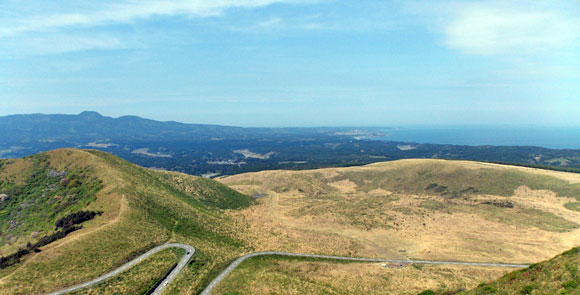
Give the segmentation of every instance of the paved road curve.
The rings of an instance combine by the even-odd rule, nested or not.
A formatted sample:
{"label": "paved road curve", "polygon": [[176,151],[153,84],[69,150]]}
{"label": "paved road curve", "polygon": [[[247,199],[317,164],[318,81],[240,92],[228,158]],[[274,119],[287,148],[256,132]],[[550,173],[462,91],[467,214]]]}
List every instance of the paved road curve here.
{"label": "paved road curve", "polygon": [[[496,267],[524,268],[530,266],[523,264],[483,263],[473,262],[442,261],[420,260],[385,259],[363,258],[306,254],[284,252],[272,251],[266,252],[258,252],[245,255],[240,257],[233,262],[214,279],[203,291],[201,295],[210,295],[213,289],[232,271],[244,261],[250,258],[258,256],[277,255],[297,257],[304,257],[351,261],[370,262],[405,263],[448,265],[462,265],[473,266]],[[91,281],[69,288],[48,294],[51,295],[59,295],[85,288],[99,283],[123,272],[156,253],[167,248],[181,248],[187,251],[179,263],[163,281],[152,294],[156,295],[160,295],[163,291],[185,267],[195,252],[195,248],[189,245],[172,243],[163,245],[156,247],[115,270]]]}
{"label": "paved road curve", "polygon": [[48,294],[51,295],[58,295],[63,294],[85,288],[97,284],[117,275],[125,271],[146,259],[147,258],[158,252],[168,248],[181,248],[187,251],[179,263],[157,288],[152,294],[159,295],[165,288],[181,271],[189,261],[195,252],[195,248],[189,245],[173,243],[159,246],[154,248],[142,255],[127,263],[111,272],[97,278],[91,281],[59,291]]}
{"label": "paved road curve", "polygon": [[210,295],[213,289],[232,271],[240,264],[247,259],[258,256],[275,255],[298,257],[303,257],[318,258],[338,260],[369,262],[407,263],[424,264],[453,265],[481,266],[486,267],[499,267],[522,268],[528,267],[530,265],[520,264],[487,263],[467,262],[443,261],[417,260],[382,259],[364,258],[359,258],[335,256],[304,254],[284,252],[271,251],[269,252],[258,252],[245,255],[240,257],[233,262],[212,281],[201,294],[204,295]]}

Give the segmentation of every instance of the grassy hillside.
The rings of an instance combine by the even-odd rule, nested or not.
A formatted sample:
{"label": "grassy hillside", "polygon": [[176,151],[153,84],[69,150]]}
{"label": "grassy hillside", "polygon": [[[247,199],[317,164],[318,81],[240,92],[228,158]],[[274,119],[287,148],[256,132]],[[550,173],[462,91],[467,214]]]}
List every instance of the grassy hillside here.
{"label": "grassy hillside", "polygon": [[456,266],[410,265],[388,264],[386,268],[379,263],[345,262],[320,259],[298,258],[275,256],[255,257],[245,261],[227,277],[225,281],[214,290],[213,294],[345,294],[388,294],[415,295],[426,288],[438,289],[443,288],[447,289],[474,288],[481,280],[492,280],[509,269]]}
{"label": "grassy hillside", "polygon": [[[258,205],[238,212],[251,224],[252,232],[260,232],[260,238],[255,238],[254,248],[269,249],[281,245],[285,251],[314,251],[363,256],[511,262],[527,263],[549,258],[580,243],[580,213],[577,205],[580,198],[580,175],[576,174],[476,162],[433,160],[402,160],[357,167],[320,169],[307,171],[267,171],[224,177],[219,180],[241,192],[260,197]],[[295,243],[298,238],[304,242]]]}
{"label": "grassy hillside", "polygon": [[[580,175],[479,163],[426,160],[407,160],[359,167],[324,169],[308,171],[269,171],[232,176],[220,180],[236,190],[214,181],[177,173],[144,169],[106,153],[80,150],[57,150],[22,159],[0,161],[0,256],[13,254],[21,248],[47,241],[16,259],[16,263],[0,269],[0,289],[3,294],[41,294],[89,280],[113,269],[155,246],[168,242],[178,242],[194,245],[198,251],[185,271],[168,287],[167,294],[196,294],[232,260],[245,253],[263,250],[273,250],[353,256],[447,260],[515,262],[535,262],[550,257],[580,243]],[[443,285],[434,283],[438,290],[448,287],[465,287],[501,276],[506,270],[473,271],[466,268],[417,268],[389,269],[385,274],[377,264],[335,264],[330,262],[281,260],[264,258],[244,265],[220,291],[245,290],[254,293],[267,293],[284,285],[297,290],[306,285],[313,293],[342,293],[372,291],[357,282],[367,282],[379,290],[392,293],[397,289],[419,290],[425,280],[444,281]],[[179,259],[175,252],[164,250],[125,274],[75,294],[144,294]],[[252,268],[270,283],[267,287],[255,283],[244,290],[239,284]],[[58,233],[73,228],[64,235]],[[346,279],[354,273],[356,279]]]}
{"label": "grassy hillside", "polygon": [[69,293],[71,295],[88,295],[92,294],[96,295],[103,294],[135,294],[144,295],[153,290],[160,280],[181,258],[185,252],[181,249],[167,249],[153,255],[138,265],[119,275],[94,286],[73,292]]}
{"label": "grassy hillside", "polygon": [[[484,163],[436,160],[403,160],[356,167],[321,169],[306,171],[267,171],[224,177],[219,180],[241,192],[259,197],[258,205],[230,213],[247,219],[256,238],[250,241],[257,250],[276,249],[291,251],[359,256],[525,263],[531,263],[549,258],[580,243],[580,175],[576,174]],[[501,277],[508,269],[473,270],[467,267],[413,267],[384,269],[375,264],[334,264],[330,262],[291,261],[287,259],[263,258],[243,264],[217,289],[221,294],[252,293],[299,293],[305,290],[312,294],[349,294],[353,293],[386,294],[416,294],[428,288],[438,292],[474,288],[479,282]],[[519,283],[501,294],[526,294],[526,290],[552,284],[552,288],[530,294],[557,294],[567,287],[567,294],[574,294],[575,278],[541,268],[542,277],[533,282]],[[481,290],[503,290],[499,287],[485,285],[468,294],[492,294]],[[571,276],[579,262],[578,257],[570,258],[567,268]],[[514,273],[534,279],[528,270]]]}
{"label": "grassy hillside", "polygon": [[0,193],[3,197],[0,203],[0,256],[13,252],[27,244],[36,242],[42,237],[55,232],[55,224],[57,220],[71,213],[81,211],[95,201],[96,197],[102,186],[101,181],[94,176],[94,171],[90,167],[70,166],[60,171],[51,165],[49,156],[45,153],[20,160],[5,160],[0,163]]}
{"label": "grassy hillside", "polygon": [[[0,288],[3,294],[39,294],[55,290],[88,280],[113,269],[156,245],[168,242],[180,242],[194,245],[198,250],[195,259],[169,289],[167,294],[194,293],[230,260],[242,253],[251,250],[237,230],[238,222],[229,218],[223,209],[232,209],[245,207],[252,203],[250,198],[215,182],[190,176],[144,169],[102,152],[74,150],[57,150],[18,160],[2,161],[0,165],[1,194],[9,196],[2,203],[2,218],[15,226],[2,229],[3,255],[24,244],[31,242],[40,235],[53,233],[55,221],[68,214],[80,211],[103,212],[92,219],[82,223],[82,228],[25,256],[19,263],[0,270]],[[150,259],[149,265],[159,265],[156,275],[145,275],[142,281],[128,275],[118,289],[114,287],[115,282],[82,293],[116,294],[121,287],[127,293],[138,294],[149,288],[152,281],[171,267],[166,260],[167,254],[161,253]]]}
{"label": "grassy hillside", "polygon": [[475,295],[494,294],[498,295],[519,294],[580,294],[580,274],[577,272],[580,265],[580,247],[576,247],[547,261],[534,264],[528,268],[512,272],[493,282],[480,284],[477,288],[469,291],[457,293],[463,295]]}
{"label": "grassy hillside", "polygon": [[[284,182],[269,180],[270,188],[275,191],[283,191],[298,190],[314,196],[323,193],[331,193],[337,189],[328,184],[343,181],[355,183],[357,192],[366,192],[381,189],[396,193],[437,195],[446,198],[453,198],[466,197],[479,194],[494,195],[508,197],[513,195],[515,190],[521,186],[526,186],[533,190],[543,189],[553,191],[561,197],[568,197],[580,199],[580,183],[573,183],[553,176],[561,173],[548,171],[544,174],[535,174],[529,172],[539,170],[481,163],[479,167],[469,162],[433,160],[403,160],[399,161],[373,164],[367,166],[338,169],[322,169],[304,173],[298,172],[288,174]],[[274,172],[276,179],[280,179],[281,174]],[[232,180],[244,176],[232,176]],[[330,176],[322,174],[334,173]]]}

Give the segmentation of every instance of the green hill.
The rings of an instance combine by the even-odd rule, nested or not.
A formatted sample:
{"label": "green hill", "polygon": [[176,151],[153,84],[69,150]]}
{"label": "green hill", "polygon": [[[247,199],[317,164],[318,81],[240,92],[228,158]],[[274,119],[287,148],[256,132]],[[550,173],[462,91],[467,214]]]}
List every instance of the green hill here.
{"label": "green hill", "polygon": [[499,295],[518,294],[580,294],[580,276],[577,269],[580,265],[580,247],[576,247],[557,256],[549,260],[534,264],[527,268],[509,273],[494,282],[480,284],[476,289],[464,292],[457,293],[463,295],[474,295],[495,294]]}
{"label": "green hill", "polygon": [[[552,256],[580,240],[580,216],[577,210],[580,190],[580,175],[477,163],[427,160],[411,160],[377,164],[361,167],[322,169],[310,171],[270,171],[234,176],[220,179],[238,190],[231,189],[215,181],[178,173],[145,169],[103,152],[83,150],[63,149],[14,160],[0,160],[0,294],[43,294],[87,281],[112,270],[155,246],[169,242],[185,243],[196,247],[196,254],[188,266],[168,288],[165,294],[196,294],[233,259],[249,252],[271,250],[369,257],[404,257],[446,260],[522,262],[538,261]],[[498,270],[472,270],[471,275],[465,268],[414,268],[392,269],[388,275],[391,281],[375,280],[379,269],[377,265],[345,264],[339,271],[332,263],[326,266],[327,272],[315,277],[310,270],[318,266],[303,263],[295,266],[288,276],[300,286],[297,274],[303,274],[307,281],[330,280],[340,291],[358,281],[364,289],[367,282],[376,282],[378,291],[401,289],[398,282],[404,282],[407,289],[420,290],[437,284],[425,285],[422,278],[443,280],[446,288],[473,287],[477,282],[490,280],[506,273]],[[181,254],[172,249],[157,253],[132,269],[99,285],[73,294],[145,294],[173,266]],[[574,295],[578,251],[571,251],[562,271],[535,266],[526,271],[513,273],[518,277],[507,285],[514,288],[498,294],[516,294],[531,289],[533,293],[549,287],[547,293],[565,291]],[[272,284],[273,290],[290,286],[267,279],[295,262],[278,265],[262,265],[262,275],[250,268],[245,272],[259,282],[265,279]],[[481,286],[472,292],[502,292],[503,278],[495,283]],[[349,278],[354,272],[359,275],[350,281],[334,279],[336,271]],[[269,289],[254,285],[258,293],[268,293]],[[259,200],[255,201],[243,193],[257,195]],[[408,275],[419,275],[413,282]],[[459,283],[469,277],[469,284]],[[524,281],[535,276],[535,281]]]}
{"label": "green hill", "polygon": [[[169,287],[168,294],[194,293],[230,260],[249,249],[237,232],[237,223],[228,217],[224,210],[247,207],[253,202],[250,198],[213,181],[176,173],[157,171],[142,168],[102,152],[66,149],[53,151],[21,159],[0,161],[0,253],[5,263],[0,270],[0,289],[3,294],[41,294],[89,280],[115,268],[156,245],[168,242],[179,242],[194,245],[199,251],[184,273]],[[168,251],[150,258],[147,263],[131,271],[133,275],[128,283],[118,283],[116,288],[95,287],[84,292],[96,294],[111,294],[115,293],[138,294],[145,291],[171,267],[173,262],[167,262],[168,257],[177,261],[177,256]],[[152,272],[151,265],[158,265]]]}

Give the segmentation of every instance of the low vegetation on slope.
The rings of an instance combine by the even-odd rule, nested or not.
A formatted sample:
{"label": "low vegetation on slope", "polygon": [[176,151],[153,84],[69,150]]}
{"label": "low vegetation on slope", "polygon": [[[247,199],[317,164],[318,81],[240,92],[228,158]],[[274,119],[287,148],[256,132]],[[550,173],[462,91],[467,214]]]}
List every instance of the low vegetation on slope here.
{"label": "low vegetation on slope", "polygon": [[163,180],[178,190],[186,193],[193,198],[201,203],[211,207],[215,207],[221,209],[238,209],[247,207],[252,204],[252,200],[246,196],[215,181],[209,179],[194,177],[180,173],[166,172],[160,172],[159,174]]}
{"label": "low vegetation on slope", "polygon": [[487,261],[527,263],[549,258],[573,245],[580,244],[580,212],[576,210],[580,195],[580,175],[527,168],[472,162],[436,160],[402,160],[357,167],[320,169],[307,171],[267,171],[224,177],[219,180],[246,194],[257,196],[259,205],[234,213],[243,216],[251,225],[253,233],[258,233],[252,243],[257,249],[270,249],[278,247],[288,251],[309,251],[364,256],[437,259],[442,260]]}
{"label": "low vegetation on slope", "polygon": [[[322,169],[307,171],[267,171],[224,177],[219,180],[244,193],[257,197],[258,205],[231,214],[248,220],[255,238],[250,243],[259,250],[278,250],[355,256],[523,263],[531,263],[552,257],[573,245],[580,245],[580,175],[484,163],[436,160],[403,160],[356,167]],[[433,294],[427,288],[440,292],[474,288],[483,277],[498,278],[509,270],[488,269],[484,272],[473,272],[459,265],[453,272],[446,267],[412,267],[383,269],[375,264],[333,264],[329,262],[290,261],[286,259],[261,258],[243,265],[216,290],[222,294],[261,293],[307,292],[313,294],[343,293],[410,294]],[[556,288],[539,291],[539,282],[522,283],[500,294],[563,294],[575,294],[573,279],[553,272],[551,277],[542,267],[543,280],[564,280],[553,284]],[[473,294],[495,294],[502,288],[483,284]],[[579,264],[577,256],[566,269],[574,270]],[[525,277],[531,277],[527,270],[515,273]]]}
{"label": "low vegetation on slope", "polygon": [[512,272],[491,283],[483,283],[473,290],[457,293],[463,295],[485,295],[490,294],[499,295],[522,294],[580,294],[580,275],[577,270],[580,266],[580,247],[576,247],[557,256],[550,260],[532,265],[528,268]]}
{"label": "low vegetation on slope", "polygon": [[570,197],[580,199],[580,183],[572,184],[564,180],[545,175],[532,174],[516,169],[493,169],[495,167],[474,169],[437,161],[435,162],[426,162],[420,165],[402,166],[380,171],[370,174],[363,171],[346,171],[332,178],[331,181],[349,180],[354,182],[359,190],[367,192],[376,189],[383,189],[396,192],[419,194],[426,193],[437,195],[447,198],[454,198],[480,194],[494,195],[508,197],[513,195],[515,190],[521,186],[526,186],[533,190],[550,190],[562,197]]}
{"label": "low vegetation on slope", "polygon": [[101,181],[93,176],[92,168],[70,166],[60,170],[53,167],[47,154],[42,154],[19,160],[4,160],[0,166],[0,236],[0,256],[9,254],[23,247],[28,243],[35,243],[43,237],[52,234],[60,227],[56,222],[68,214],[79,212],[91,204],[96,198],[97,194],[101,188]]}
{"label": "low vegetation on slope", "polygon": [[387,264],[335,261],[331,260],[274,256],[263,256],[249,259],[244,262],[235,270],[214,290],[213,294],[328,294],[388,294],[415,295],[426,288],[439,289],[463,289],[476,287],[479,281],[495,279],[499,274],[506,273],[507,269],[442,265],[438,266],[432,265]]}
{"label": "low vegetation on slope", "polygon": [[[25,256],[21,262],[0,271],[0,288],[3,294],[40,294],[56,290],[92,279],[119,266],[156,245],[168,242],[179,242],[194,245],[198,250],[194,259],[174,283],[167,289],[167,294],[195,293],[200,290],[228,261],[249,250],[247,243],[238,236],[237,222],[228,217],[221,208],[240,208],[250,204],[252,199],[215,182],[185,175],[168,177],[168,173],[142,168],[105,153],[95,151],[57,150],[26,159],[3,162],[0,176],[12,183],[8,189],[18,186],[29,186],[32,193],[23,194],[7,190],[8,200],[19,200],[10,206],[22,207],[22,201],[32,204],[53,198],[57,193],[64,196],[62,200],[76,200],[69,203],[54,215],[46,214],[27,213],[22,210],[10,210],[8,216],[19,213],[22,220],[35,220],[26,231],[12,234],[19,239],[30,237],[29,231],[54,230],[56,221],[70,213],[82,211],[101,212],[93,219],[83,223],[83,228],[61,239],[40,248],[40,252]],[[150,282],[155,277],[140,281],[128,277],[124,288],[130,287],[127,293],[138,294],[151,287]],[[105,286],[98,287],[98,294],[117,294],[119,289]],[[172,182],[173,177],[182,178],[188,189]],[[43,179],[39,185],[31,185],[29,175],[38,175],[33,179]],[[73,175],[77,175],[61,188],[61,181]],[[168,265],[160,264],[159,274],[164,274]],[[151,263],[160,263],[160,258],[152,257]],[[79,292],[95,293],[94,288]],[[48,207],[45,212],[53,212],[55,207]],[[73,185],[75,180],[83,185]]]}
{"label": "low vegetation on slope", "polygon": [[[242,254],[263,250],[280,250],[334,255],[469,261],[530,262],[541,260],[580,242],[580,213],[577,209],[580,176],[553,172],[544,172],[486,164],[429,160],[409,160],[358,167],[299,171],[270,171],[229,177],[221,180],[238,191],[211,180],[170,172],[150,170],[133,165],[109,154],[95,151],[58,150],[23,159],[0,162],[0,198],[3,222],[0,250],[7,255],[66,228],[79,228],[61,238],[39,246],[15,263],[0,270],[0,288],[3,294],[42,294],[92,279],[117,267],[157,245],[169,242],[177,242],[194,245],[198,251],[182,274],[166,290],[167,294],[196,294],[231,261]],[[175,254],[164,252],[149,258],[146,263],[121,276],[77,294],[145,294],[175,263]],[[315,290],[344,290],[348,280],[330,280],[334,274],[332,266],[320,275],[320,283],[307,284]],[[271,280],[282,284],[289,279],[300,287],[300,275],[318,268],[301,260],[297,268]],[[484,276],[472,275],[472,282],[500,276],[504,270],[491,270]],[[451,282],[468,272],[457,270],[439,272]],[[282,268],[263,259],[263,271],[276,275]],[[416,273],[417,268],[404,268],[419,278],[427,278],[431,273]],[[379,284],[371,278],[360,275],[360,279]],[[345,278],[354,269],[342,269]]]}
{"label": "low vegetation on slope", "polygon": [[160,278],[165,276],[179,261],[186,252],[182,249],[167,249],[153,255],[134,267],[116,276],[96,285],[83,289],[69,293],[67,295],[90,295],[113,294],[123,294],[148,295],[160,283]]}

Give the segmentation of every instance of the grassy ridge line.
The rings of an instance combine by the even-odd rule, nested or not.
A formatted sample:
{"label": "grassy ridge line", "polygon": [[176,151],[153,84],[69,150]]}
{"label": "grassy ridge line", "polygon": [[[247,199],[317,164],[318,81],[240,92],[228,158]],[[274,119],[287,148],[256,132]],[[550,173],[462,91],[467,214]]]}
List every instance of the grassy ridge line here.
{"label": "grassy ridge line", "polygon": [[[237,256],[246,249],[245,243],[239,239],[230,219],[222,213],[220,209],[201,202],[194,197],[194,191],[188,192],[182,191],[163,180],[162,173],[136,166],[104,152],[66,149],[45,153],[55,167],[63,167],[73,162],[76,166],[94,168],[94,175],[103,182],[103,188],[88,210],[103,211],[103,215],[89,222],[86,228],[59,242],[50,245],[40,253],[36,254],[17,267],[0,274],[0,289],[6,294],[39,294],[61,289],[91,279],[118,267],[131,258],[153,247],[170,241],[199,246],[206,263],[187,266],[188,270],[173,283],[167,293],[191,293],[208,274],[210,270],[231,258]],[[222,187],[215,195],[227,201],[229,196],[221,196],[229,190]],[[113,294],[115,290],[107,290],[104,294]],[[181,177],[196,179],[196,177],[185,175]]]}
{"label": "grassy ridge line", "polygon": [[[115,268],[127,257],[156,245],[170,240],[199,246],[201,257],[194,263],[190,264],[189,269],[173,287],[169,290],[167,294],[194,293],[203,287],[203,282],[225,263],[242,252],[249,252],[249,247],[244,240],[240,239],[233,222],[221,211],[220,207],[227,209],[231,204],[218,202],[213,204],[196,196],[197,189],[188,190],[173,185],[171,181],[165,181],[163,173],[138,167],[101,152],[69,151],[81,158],[91,154],[95,172],[100,178],[105,179],[103,191],[92,205],[95,210],[110,211],[100,208],[114,204],[119,204],[123,197],[127,203],[127,210],[119,218],[117,222],[86,236],[76,235],[32,259],[7,280],[2,277],[0,284],[2,291],[25,294],[36,293],[34,288],[55,289],[57,284],[73,284],[85,276]],[[226,201],[231,199],[225,194],[229,191],[224,188],[214,192]],[[190,181],[205,187],[203,182],[194,181],[198,178],[181,175]],[[72,266],[75,272],[63,274],[62,270]],[[309,188],[317,185],[317,180],[308,184]],[[38,285],[30,286],[30,282],[35,282],[42,279]],[[56,153],[50,157],[65,157]],[[244,204],[240,203],[238,208],[243,208]],[[103,220],[97,217],[96,223]]]}
{"label": "grassy ridge line", "polygon": [[[345,180],[352,181],[357,185],[356,190],[366,192],[376,189],[382,189],[398,193],[429,194],[440,195],[448,198],[483,194],[495,195],[508,197],[513,195],[515,190],[522,185],[527,186],[534,190],[543,189],[554,191],[560,196],[576,198],[580,199],[580,183],[572,183],[551,175],[535,174],[520,170],[512,169],[508,166],[467,168],[465,162],[469,165],[477,165],[478,162],[461,161],[450,161],[426,159],[415,159],[376,163],[366,166],[352,168],[336,168],[301,171],[270,171],[244,174],[222,178],[221,181],[235,185],[243,180],[250,181],[258,179],[263,175],[276,178],[276,181],[264,179],[258,184],[269,183],[262,188],[279,192],[286,192],[294,189],[313,196],[336,193],[336,189],[329,184]],[[323,177],[321,173],[334,171],[338,175],[331,177]],[[252,179],[252,175],[256,175],[256,179]]]}
{"label": "grassy ridge line", "polygon": [[201,203],[212,208],[227,209],[235,209],[246,208],[254,203],[252,199],[226,186],[222,185],[215,181],[203,178],[195,178],[179,173],[164,171],[160,171],[157,174],[159,180],[165,183],[173,189],[178,191],[187,193],[191,197]]}
{"label": "grassy ridge line", "polygon": [[221,177],[225,177],[248,173],[254,173],[262,171],[275,171],[280,169],[290,171],[303,171],[334,168],[344,168],[357,167],[387,162],[393,162],[402,160],[425,159],[436,159],[450,161],[457,161],[479,163],[486,163],[510,166],[533,168],[549,171],[553,171],[573,173],[580,173],[580,167],[569,167],[549,165],[535,164],[519,162],[500,161],[482,160],[478,160],[455,158],[448,158],[444,157],[432,158],[427,157],[423,158],[398,158],[389,160],[385,159],[377,160],[364,160],[348,162],[320,163],[312,163],[302,164],[299,166],[267,167],[263,169],[237,172],[233,171],[228,171],[221,174]]}
{"label": "grassy ridge line", "polygon": [[378,188],[396,192],[417,194],[422,193],[429,193],[450,198],[480,194],[494,195],[507,197],[512,196],[518,187],[524,185],[534,190],[544,189],[554,191],[560,196],[576,198],[580,200],[580,183],[571,184],[567,181],[552,176],[527,173],[523,171],[508,169],[510,167],[469,169],[462,167],[461,163],[444,163],[427,160],[421,164],[413,165],[409,162],[399,162],[401,166],[394,166],[390,169],[382,170],[373,169],[370,165],[368,171],[347,170],[339,171],[339,175],[323,181],[329,183],[344,180],[349,180],[357,184],[357,189],[367,192]]}
{"label": "grassy ridge line", "polygon": [[[473,162],[480,162],[504,165],[522,167],[534,168],[538,169],[554,171],[573,173],[580,173],[580,168],[574,167],[567,167],[547,165],[535,164],[530,164],[513,162],[495,161],[471,161]],[[464,161],[469,161],[471,160],[461,160]]]}
{"label": "grassy ridge line", "polygon": [[[173,239],[179,242],[195,245],[198,250],[196,254],[196,261],[189,264],[189,271],[183,272],[185,274],[168,288],[165,292],[169,294],[178,294],[182,292],[193,292],[188,290],[203,290],[203,282],[209,280],[211,274],[221,270],[221,265],[246,249],[245,243],[233,237],[232,227],[227,217],[214,208],[205,204],[196,197],[200,194],[195,189],[191,190],[180,187],[166,177],[167,172],[145,169],[131,164],[125,168],[137,169],[140,171],[126,171],[134,175],[141,172],[146,184],[138,188],[146,188],[146,191],[140,192],[141,196],[151,190],[151,184],[156,184],[175,197],[175,200],[188,205],[196,209],[188,213],[182,212],[183,206],[170,208],[163,204],[148,198],[140,198],[140,207],[147,216],[147,220],[153,220],[172,231]],[[253,201],[250,198],[222,185],[217,184],[223,188],[218,192],[224,193],[224,196],[218,196],[225,202],[229,202],[229,197],[233,194],[238,201],[241,195],[248,200],[235,206],[239,208],[245,206]],[[187,183],[196,182],[200,178],[181,174],[168,173],[185,179]],[[115,161],[124,161],[106,153],[105,156]],[[230,205],[213,204],[223,207]],[[167,201],[167,197],[161,200]]]}

